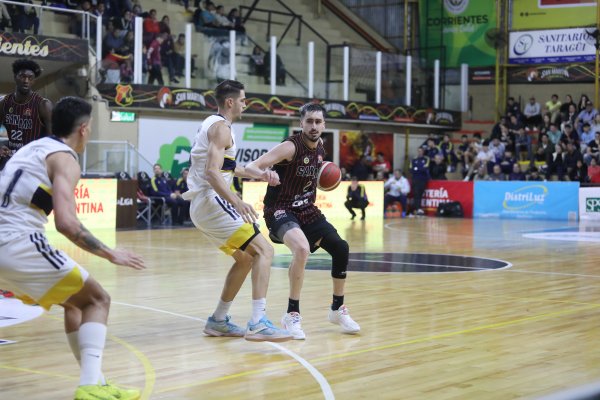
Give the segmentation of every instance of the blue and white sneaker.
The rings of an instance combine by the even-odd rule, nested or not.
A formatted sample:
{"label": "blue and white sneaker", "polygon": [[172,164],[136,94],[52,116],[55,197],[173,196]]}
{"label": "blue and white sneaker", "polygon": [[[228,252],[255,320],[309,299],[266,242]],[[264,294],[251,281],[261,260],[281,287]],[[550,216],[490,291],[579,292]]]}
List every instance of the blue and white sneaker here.
{"label": "blue and white sneaker", "polygon": [[230,322],[231,316],[226,314],[225,320],[221,321],[214,320],[214,316],[211,315],[207,320],[206,324],[204,328],[203,332],[209,336],[218,337],[243,337],[246,331],[241,327]]}
{"label": "blue and white sneaker", "polygon": [[263,341],[276,342],[282,342],[292,340],[293,338],[292,334],[285,330],[277,328],[268,320],[266,316],[263,316],[259,322],[255,324],[248,322],[245,337],[246,340],[259,342]]}

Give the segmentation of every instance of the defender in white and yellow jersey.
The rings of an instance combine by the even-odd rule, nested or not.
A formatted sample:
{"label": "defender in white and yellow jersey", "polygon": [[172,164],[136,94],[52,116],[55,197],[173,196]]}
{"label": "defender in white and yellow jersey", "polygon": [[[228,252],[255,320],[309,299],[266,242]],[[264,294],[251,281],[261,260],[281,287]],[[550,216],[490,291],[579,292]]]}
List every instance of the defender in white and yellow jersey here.
{"label": "defender in white and yellow jersey", "polygon": [[[183,194],[184,199],[191,201],[190,214],[193,223],[225,253],[234,257],[235,261],[229,272],[216,311],[208,318],[204,331],[207,335],[243,337],[251,341],[286,341],[292,338],[288,332],[275,327],[266,317],[266,299],[271,263],[274,251],[271,245],[260,232],[256,223],[258,215],[251,205],[243,202],[230,188],[234,173],[238,177],[264,180],[273,185],[279,184],[279,177],[272,171],[238,167],[235,162],[236,148],[231,126],[232,122],[240,117],[245,107],[245,95],[243,83],[226,79],[215,88],[215,95],[218,105],[218,114],[207,118],[202,124],[195,138],[191,153],[191,165],[187,180],[189,191]],[[252,273],[252,282],[253,312],[245,330],[231,322],[228,313],[230,307],[250,270]]]}
{"label": "defender in white and yellow jersey", "polygon": [[54,209],[56,229],[84,250],[107,259],[113,263],[138,269],[145,268],[143,260],[139,256],[124,250],[110,249],[91,234],[77,218],[74,191],[80,177],[80,169],[76,153],[82,153],[90,134],[92,106],[80,98],[66,97],[57,103],[52,116],[53,136],[40,139],[24,146],[8,161],[0,176],[0,281],[26,302],[39,304],[47,309],[56,304],[63,306],[65,311],[65,329],[70,346],[81,367],[79,386],[75,393],[75,400],[100,399],[108,400],[121,399],[138,399],[140,394],[138,390],[124,390],[105,382],[101,369],[102,355],[107,331],[106,324],[111,299],[101,286],[88,273],[66,254],[51,247],[44,234],[44,225],[47,221],[47,216]]}

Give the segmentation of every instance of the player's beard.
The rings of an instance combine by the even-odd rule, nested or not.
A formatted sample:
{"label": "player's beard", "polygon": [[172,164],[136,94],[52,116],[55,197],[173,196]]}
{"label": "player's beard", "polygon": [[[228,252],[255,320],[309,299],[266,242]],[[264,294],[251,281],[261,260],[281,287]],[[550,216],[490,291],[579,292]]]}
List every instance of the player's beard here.
{"label": "player's beard", "polygon": [[317,142],[319,139],[320,138],[320,134],[319,134],[315,137],[313,137],[313,133],[312,135],[309,131],[309,133],[304,133],[304,137],[308,140],[312,142]]}

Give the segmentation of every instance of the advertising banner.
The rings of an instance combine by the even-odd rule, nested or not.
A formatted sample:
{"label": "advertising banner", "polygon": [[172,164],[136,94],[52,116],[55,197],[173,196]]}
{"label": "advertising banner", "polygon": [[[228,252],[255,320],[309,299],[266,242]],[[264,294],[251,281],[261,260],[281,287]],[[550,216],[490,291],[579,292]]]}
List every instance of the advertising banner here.
{"label": "advertising banner", "polygon": [[579,189],[579,210],[580,220],[585,221],[600,221],[600,187],[583,187]]}
{"label": "advertising banner", "polygon": [[135,228],[137,221],[136,217],[137,215],[137,194],[138,184],[137,180],[130,179],[132,180],[117,180],[117,200],[116,204],[117,208],[116,215],[117,220],[116,225],[117,228]]}
{"label": "advertising banner", "polygon": [[[318,102],[326,109],[326,119],[349,120],[355,121],[360,120],[394,122],[460,128],[461,124],[461,116],[459,112],[424,108],[418,109],[411,106],[407,106],[348,101],[350,102],[282,96],[274,96],[266,94],[254,94],[246,93],[246,98],[247,107],[244,114],[267,115],[279,115],[299,118],[299,108],[307,102]],[[131,108],[150,108],[170,110],[191,110],[217,113],[217,104],[213,90],[187,89],[145,85],[100,84],[96,86],[104,100],[108,101],[110,107]]]}
{"label": "advertising banner", "polygon": [[[152,164],[159,163],[165,171],[169,171],[174,177],[180,177],[182,169],[189,167],[190,151],[197,131],[201,125],[203,119],[193,120],[181,120],[157,118],[139,118],[139,128],[138,149],[141,155]],[[278,144],[288,136],[289,127],[286,125],[234,123],[232,126],[234,133],[237,150],[236,155],[236,162],[242,166],[256,159]],[[152,165],[144,165],[144,170],[152,176]]]}
{"label": "advertising banner", "polygon": [[595,40],[585,28],[527,31],[511,32],[509,36],[509,62],[516,64],[568,63],[583,62],[593,62],[595,59]]}
{"label": "advertising banner", "polygon": [[577,220],[578,208],[579,182],[531,182],[523,181],[489,182],[479,181],[475,183],[474,198],[474,218],[529,219],[572,220]]}
{"label": "advertising banner", "polygon": [[508,79],[510,83],[593,83],[595,75],[593,64],[577,63],[572,64],[559,65],[525,66],[521,66],[508,69]]}
{"label": "advertising banner", "polygon": [[427,215],[433,216],[436,214],[437,208],[441,203],[458,201],[462,206],[465,218],[473,218],[473,182],[454,181],[442,180],[429,180],[421,202],[421,206],[425,211]]}
{"label": "advertising banner", "polygon": [[[75,189],[76,207],[77,216],[84,226],[90,230],[97,229],[110,229],[115,230],[116,224],[117,179],[81,179]],[[56,231],[54,224],[54,213],[51,213],[48,218],[48,223],[46,227],[48,231]]]}
{"label": "advertising banner", "polygon": [[[340,185],[334,190],[328,192],[317,190],[316,206],[320,209],[327,218],[349,218],[350,214],[344,206],[350,181],[342,181]],[[369,205],[366,210],[368,218],[373,217],[383,219],[383,182],[379,181],[362,181],[359,183],[364,185],[367,196],[369,200]],[[263,203],[267,188],[267,182],[244,182],[243,187],[243,201],[253,206],[256,211],[260,214],[261,222],[263,217],[262,211],[264,207]]]}
{"label": "advertising banner", "polygon": [[389,161],[391,167],[393,164],[393,133],[379,133],[356,131],[342,131],[339,132],[340,140],[340,167],[345,168],[348,173],[352,174],[352,169],[364,154],[369,165],[376,159],[376,155],[380,152],[384,154],[384,159]]}
{"label": "advertising banner", "polygon": [[588,26],[596,24],[596,0],[516,0],[511,2],[512,12],[511,19],[512,23],[511,30],[560,28]]}
{"label": "advertising banner", "polygon": [[52,37],[4,31],[0,33],[0,56],[6,56],[20,58],[30,58],[36,60],[67,61],[70,63],[88,63],[88,44],[87,40]]}
{"label": "advertising banner", "polygon": [[473,67],[494,65],[496,60],[496,51],[493,46],[496,26],[496,6],[494,1],[468,0],[419,0],[421,50],[430,64],[435,59],[441,59],[444,67],[449,68],[459,67],[461,63],[466,63]]}

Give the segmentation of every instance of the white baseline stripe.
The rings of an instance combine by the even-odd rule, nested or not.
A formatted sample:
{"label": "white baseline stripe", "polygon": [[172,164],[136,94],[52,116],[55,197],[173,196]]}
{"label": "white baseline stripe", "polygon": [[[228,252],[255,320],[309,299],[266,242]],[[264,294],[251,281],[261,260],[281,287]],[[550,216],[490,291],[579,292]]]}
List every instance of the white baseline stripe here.
{"label": "white baseline stripe", "polygon": [[270,342],[265,342],[265,343],[274,347],[280,351],[288,355],[298,361],[300,364],[306,368],[319,384],[326,400],[331,400],[335,399],[333,392],[325,377],[314,367],[307,361],[295,353],[276,343]]}
{"label": "white baseline stripe", "polygon": [[[302,357],[278,344],[270,342],[263,342],[270,345],[298,361],[304,368],[306,368],[319,384],[326,400],[334,400],[335,398],[331,388],[326,379],[318,370]],[[124,306],[162,313],[182,318],[204,322],[206,322],[206,320],[182,314],[159,309],[152,307],[138,305],[115,301],[110,303]]]}

